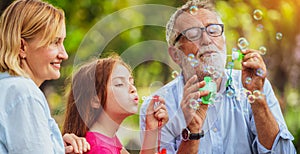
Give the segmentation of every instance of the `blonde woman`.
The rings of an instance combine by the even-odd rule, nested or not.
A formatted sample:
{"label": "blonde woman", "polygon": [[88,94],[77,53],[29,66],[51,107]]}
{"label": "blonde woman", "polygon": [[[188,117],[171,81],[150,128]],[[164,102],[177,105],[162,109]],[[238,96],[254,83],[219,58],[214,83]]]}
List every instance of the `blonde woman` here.
{"label": "blonde woman", "polygon": [[3,154],[9,153],[13,154],[18,153],[25,153],[36,154],[73,152],[77,153],[85,151],[90,147],[84,138],[80,138],[72,134],[67,134],[62,137],[59,129],[55,121],[51,116],[48,104],[39,86],[46,80],[58,79],[60,75],[61,62],[67,59],[68,57],[63,44],[66,34],[64,12],[47,3],[37,0],[15,0],[3,13],[0,20],[0,85],[1,89],[0,98],[0,153]]}

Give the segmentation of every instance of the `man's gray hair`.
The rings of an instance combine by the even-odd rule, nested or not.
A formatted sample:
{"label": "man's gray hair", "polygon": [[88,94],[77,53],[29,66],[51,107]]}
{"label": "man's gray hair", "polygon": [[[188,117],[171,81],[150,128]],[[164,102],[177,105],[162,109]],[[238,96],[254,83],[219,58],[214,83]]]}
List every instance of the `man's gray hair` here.
{"label": "man's gray hair", "polygon": [[169,46],[173,46],[174,44],[175,39],[177,36],[176,32],[174,31],[174,27],[176,20],[180,14],[189,10],[191,6],[197,6],[199,10],[201,8],[209,10],[213,12],[215,12],[219,19],[219,16],[217,12],[215,11],[214,4],[212,1],[208,0],[190,0],[187,2],[182,6],[175,11],[170,18],[166,26],[166,39]]}

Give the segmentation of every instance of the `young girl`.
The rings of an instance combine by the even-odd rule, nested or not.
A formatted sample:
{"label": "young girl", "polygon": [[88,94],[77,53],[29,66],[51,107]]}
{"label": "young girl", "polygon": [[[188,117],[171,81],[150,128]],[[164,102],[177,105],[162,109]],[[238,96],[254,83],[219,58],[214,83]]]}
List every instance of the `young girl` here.
{"label": "young girl", "polygon": [[[139,99],[132,75],[130,67],[117,56],[113,56],[105,59],[99,59],[81,67],[73,77],[71,88],[68,98],[67,110],[63,129],[63,133],[73,133],[78,136],[85,136],[91,146],[91,150],[87,154],[96,154],[110,153],[115,154],[124,153],[128,153],[121,144],[116,134],[117,130],[124,119],[129,116],[137,113]],[[141,153],[155,153],[155,149],[158,130],[158,123],[160,122],[164,125],[168,120],[168,116],[163,99],[159,98],[158,100],[152,100],[147,110],[146,121],[146,133],[144,133],[144,141],[142,147]],[[161,103],[155,107],[153,105],[158,102]]]}

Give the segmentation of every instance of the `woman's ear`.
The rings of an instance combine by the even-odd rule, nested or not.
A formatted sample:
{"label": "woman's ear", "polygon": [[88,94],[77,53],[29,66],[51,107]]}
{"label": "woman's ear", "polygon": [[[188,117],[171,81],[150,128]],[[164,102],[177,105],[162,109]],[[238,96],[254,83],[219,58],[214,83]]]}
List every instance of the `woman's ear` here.
{"label": "woman's ear", "polygon": [[97,95],[95,96],[94,96],[91,102],[91,106],[92,108],[99,109],[101,105],[99,99]]}
{"label": "woman's ear", "polygon": [[180,51],[173,46],[171,46],[168,48],[168,52],[171,57],[176,64],[180,65],[181,62],[180,61],[181,57],[180,59],[180,54],[178,52]]}
{"label": "woman's ear", "polygon": [[19,55],[22,59],[25,59],[26,57],[26,50],[28,45],[26,41],[22,38],[21,39],[21,45]]}

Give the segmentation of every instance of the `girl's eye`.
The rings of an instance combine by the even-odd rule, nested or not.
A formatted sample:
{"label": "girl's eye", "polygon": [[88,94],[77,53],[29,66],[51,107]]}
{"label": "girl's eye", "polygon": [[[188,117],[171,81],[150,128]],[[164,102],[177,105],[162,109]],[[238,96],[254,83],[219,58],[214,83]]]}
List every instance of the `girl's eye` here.
{"label": "girl's eye", "polygon": [[115,86],[119,87],[124,85],[122,84],[116,84]]}

